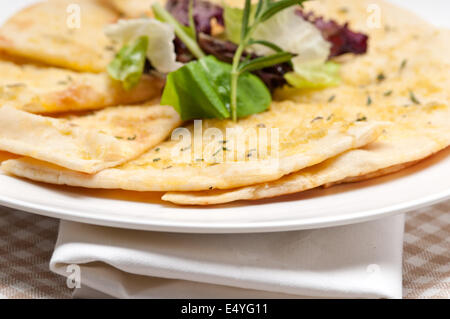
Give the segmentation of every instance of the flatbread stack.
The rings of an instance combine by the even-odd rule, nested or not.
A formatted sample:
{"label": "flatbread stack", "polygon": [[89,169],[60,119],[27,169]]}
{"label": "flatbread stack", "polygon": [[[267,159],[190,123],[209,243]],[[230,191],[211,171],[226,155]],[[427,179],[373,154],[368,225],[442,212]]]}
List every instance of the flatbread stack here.
{"label": "flatbread stack", "polygon": [[[167,138],[171,131],[181,123],[178,114],[170,107],[157,104],[164,83],[156,77],[145,75],[134,89],[128,91],[123,89],[121,84],[111,79],[106,72],[106,66],[114,55],[115,49],[103,32],[104,27],[118,19],[120,14],[101,1],[93,0],[83,0],[76,3],[64,0],[51,0],[34,4],[11,17],[0,29],[0,71],[2,75],[0,81],[0,150],[41,160],[91,175],[108,167],[113,167],[133,159]],[[80,13],[80,21],[69,21],[70,14]]]}
{"label": "flatbread stack", "polygon": [[[247,117],[236,122],[224,120],[206,120],[181,124],[178,114],[170,107],[151,102],[127,106],[115,106],[142,102],[158,95],[162,83],[155,79],[145,77],[135,92],[120,93],[120,88],[103,73],[109,57],[103,50],[107,40],[103,38],[102,26],[121,15],[138,16],[146,6],[126,5],[137,2],[141,5],[150,1],[115,1],[106,5],[104,1],[83,0],[87,30],[79,30],[76,36],[58,40],[54,26],[46,24],[47,19],[59,24],[57,17],[51,18],[65,0],[55,0],[26,9],[10,19],[0,30],[0,49],[13,56],[27,59],[26,63],[6,60],[0,64],[5,70],[7,80],[0,80],[2,87],[0,115],[0,150],[22,156],[2,162],[1,168],[6,173],[46,183],[92,188],[166,192],[161,199],[180,205],[205,205],[222,204],[240,200],[254,200],[301,192],[312,188],[362,180],[398,171],[448,147],[450,143],[450,76],[450,32],[436,29],[408,12],[381,1],[349,0],[315,1],[306,3],[306,9],[340,22],[349,21],[353,29],[361,30],[370,36],[369,52],[361,57],[347,56],[339,58],[342,65],[342,85],[317,91],[279,90],[269,111]],[[45,10],[46,17],[37,28],[28,28],[24,21]],[[379,24],[371,20],[366,10],[369,5],[376,5],[381,12]],[[30,39],[34,41],[32,54],[28,51]],[[51,112],[78,111],[56,115]],[[91,38],[83,36],[84,32],[92,34]],[[102,108],[94,112],[79,112]],[[89,17],[97,16],[94,23]]]}

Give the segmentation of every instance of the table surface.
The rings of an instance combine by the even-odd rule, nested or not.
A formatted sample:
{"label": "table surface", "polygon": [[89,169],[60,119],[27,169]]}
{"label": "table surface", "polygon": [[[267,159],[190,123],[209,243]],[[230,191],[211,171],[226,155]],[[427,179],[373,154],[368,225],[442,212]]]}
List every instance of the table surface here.
{"label": "table surface", "polygon": [[[58,220],[48,218],[0,207],[0,298],[71,298],[71,291],[67,288],[65,279],[50,272],[48,266],[58,232]],[[412,299],[421,298],[441,298],[450,299],[450,200],[448,202],[416,211],[407,214],[404,241],[403,276],[403,292],[404,298]]]}

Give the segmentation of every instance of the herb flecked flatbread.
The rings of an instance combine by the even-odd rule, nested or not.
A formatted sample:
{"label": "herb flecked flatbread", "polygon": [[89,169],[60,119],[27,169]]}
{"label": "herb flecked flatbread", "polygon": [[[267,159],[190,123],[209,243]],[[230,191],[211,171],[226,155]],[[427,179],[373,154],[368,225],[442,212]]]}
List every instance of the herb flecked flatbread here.
{"label": "herb flecked flatbread", "polygon": [[144,76],[137,87],[128,91],[124,90],[119,82],[114,81],[105,73],[81,73],[63,69],[40,66],[29,64],[20,64],[5,60],[0,60],[0,105],[7,104],[32,113],[51,113],[86,110],[98,109],[114,105],[127,105],[150,100],[159,96],[162,90],[163,81],[151,76]]}
{"label": "herb flecked flatbread", "polygon": [[[317,117],[325,111],[318,105],[305,105],[289,102],[282,102],[273,104],[270,111],[248,117],[237,122],[221,120],[205,120],[201,126],[203,139],[197,139],[192,125],[188,129],[191,137],[188,141],[173,139],[165,142],[135,160],[118,167],[104,170],[92,176],[88,176],[35,161],[25,160],[8,161],[3,163],[3,170],[13,174],[44,182],[94,188],[112,188],[142,191],[152,191],[225,189],[276,180],[285,175],[316,164],[353,148],[358,148],[375,140],[384,128],[383,124],[376,122],[358,121],[357,117],[352,117],[344,111],[334,108],[335,116],[321,120]],[[244,136],[252,136],[252,132],[261,129],[270,133],[272,128],[278,129],[278,139],[257,139],[254,145],[250,137],[243,147],[244,153],[239,152],[239,145],[237,141],[242,141]],[[234,128],[243,130],[232,138],[227,134],[225,129]],[[195,151],[200,140],[204,141],[201,153]],[[207,128],[214,128],[214,135],[208,136]],[[264,140],[267,147],[261,147]],[[261,154],[260,150],[268,152]]]}
{"label": "herb flecked flatbread", "polygon": [[75,115],[57,118],[46,117],[29,113],[8,106],[0,107],[0,150],[27,156],[45,161],[85,173],[93,173],[106,168],[115,166],[135,158],[153,146],[163,141],[180,122],[179,116],[171,107],[156,105],[150,106],[134,106],[112,107],[99,111],[93,114]]}
{"label": "herb flecked flatbread", "polygon": [[[351,25],[370,34],[370,50],[366,56],[354,57],[343,63],[342,75],[344,83],[339,87],[316,92],[282,92],[280,97],[310,104],[322,103],[333,96],[333,104],[364,115],[367,119],[389,121],[393,123],[376,142],[358,150],[353,150],[315,166],[284,177],[277,181],[226,191],[171,193],[164,195],[163,199],[179,204],[202,205],[227,203],[238,200],[251,200],[272,197],[299,192],[320,186],[343,182],[350,182],[370,178],[397,171],[446,148],[450,143],[450,76],[450,32],[446,30],[438,30],[406,11],[380,1],[355,1],[333,0],[314,4],[314,12],[343,21],[351,20]],[[382,24],[377,28],[372,28],[367,23],[368,15],[366,11],[369,4],[378,4],[381,10]]]}

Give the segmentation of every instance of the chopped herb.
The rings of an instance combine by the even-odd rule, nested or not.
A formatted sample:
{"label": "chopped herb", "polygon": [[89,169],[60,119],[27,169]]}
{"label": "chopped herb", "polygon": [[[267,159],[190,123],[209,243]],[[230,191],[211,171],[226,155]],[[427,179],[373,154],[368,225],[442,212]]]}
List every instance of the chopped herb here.
{"label": "chopped herb", "polygon": [[211,166],[215,166],[221,164],[217,162],[215,162],[208,165]]}
{"label": "chopped herb", "polygon": [[224,151],[230,151],[228,148],[224,147],[221,149]]}
{"label": "chopped herb", "polygon": [[12,84],[8,84],[4,86],[7,88],[13,88],[26,87],[26,84],[24,83],[14,83]]}
{"label": "chopped herb", "polygon": [[253,152],[257,152],[257,149],[251,149],[250,151],[249,149],[247,156],[248,158],[251,157]]}
{"label": "chopped herb", "polygon": [[422,103],[420,102],[412,91],[409,92],[410,96],[410,99],[414,104],[419,105]]}
{"label": "chopped herb", "polygon": [[225,144],[229,141],[225,140],[223,140],[218,142],[221,144]]}
{"label": "chopped herb", "polygon": [[115,136],[116,139],[122,140],[124,138],[121,136]]}
{"label": "chopped herb", "polygon": [[153,162],[157,162],[161,160],[161,158],[157,158],[153,159]]}
{"label": "chopped herb", "polygon": [[263,123],[261,123],[256,126],[259,128],[266,128],[266,125]]}
{"label": "chopped herb", "polygon": [[393,91],[391,90],[384,92],[383,96],[384,95],[386,97],[388,97],[392,95]]}
{"label": "chopped herb", "polygon": [[404,59],[401,64],[400,69],[400,71],[404,69],[405,69],[406,65],[407,67],[408,60],[406,59]]}
{"label": "chopped herb", "polygon": [[378,73],[377,80],[379,82],[381,82],[385,80],[386,79],[386,75],[385,77],[384,73],[380,73],[379,75]]}
{"label": "chopped herb", "polygon": [[366,101],[368,107],[369,106],[373,103],[371,102],[373,102],[371,97],[369,95],[367,98],[367,103]]}
{"label": "chopped herb", "polygon": [[357,119],[356,121],[358,122],[367,121],[367,117],[363,115],[362,116],[360,115]]}
{"label": "chopped herb", "polygon": [[349,12],[349,9],[346,7],[341,7],[339,10],[340,13],[345,14]]}
{"label": "chopped herb", "polygon": [[202,158],[198,159],[195,160],[198,162],[202,162],[205,160]]}
{"label": "chopped herb", "polygon": [[212,156],[216,156],[221,150],[222,152],[222,149],[218,149]]}
{"label": "chopped herb", "polygon": [[131,137],[126,138],[128,139],[126,140],[132,141],[136,140],[137,136],[135,135]]}
{"label": "chopped herb", "polygon": [[164,170],[172,168],[174,166],[169,166],[162,169],[164,169]]}
{"label": "chopped herb", "polygon": [[333,95],[328,99],[328,103],[330,103],[334,101],[336,97],[337,96]]}
{"label": "chopped herb", "polygon": [[332,114],[329,115],[327,119],[327,121],[330,121],[334,116],[333,112]]}
{"label": "chopped herb", "polygon": [[187,150],[191,149],[191,146],[186,146],[188,147],[181,148],[181,152],[183,152]]}
{"label": "chopped herb", "polygon": [[318,120],[322,120],[324,118],[322,116],[318,116],[312,120],[311,123],[312,123]]}
{"label": "chopped herb", "polygon": [[155,149],[155,152],[159,152],[160,150],[160,148],[159,147]]}

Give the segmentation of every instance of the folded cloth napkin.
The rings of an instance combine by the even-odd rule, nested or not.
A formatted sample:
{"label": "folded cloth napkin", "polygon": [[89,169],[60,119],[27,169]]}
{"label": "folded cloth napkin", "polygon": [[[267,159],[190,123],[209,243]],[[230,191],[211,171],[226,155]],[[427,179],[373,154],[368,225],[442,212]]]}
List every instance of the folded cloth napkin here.
{"label": "folded cloth napkin", "polygon": [[107,296],[119,298],[296,298],[300,297],[367,298],[402,298],[402,247],[404,224],[404,216],[400,215],[371,222],[331,228],[290,232],[253,234],[184,234],[149,232],[109,228],[62,221],[55,250],[50,263],[51,270],[72,280],[79,279],[82,289],[77,290],[76,297],[94,297]]}

